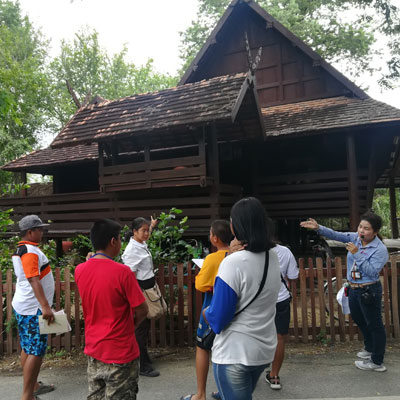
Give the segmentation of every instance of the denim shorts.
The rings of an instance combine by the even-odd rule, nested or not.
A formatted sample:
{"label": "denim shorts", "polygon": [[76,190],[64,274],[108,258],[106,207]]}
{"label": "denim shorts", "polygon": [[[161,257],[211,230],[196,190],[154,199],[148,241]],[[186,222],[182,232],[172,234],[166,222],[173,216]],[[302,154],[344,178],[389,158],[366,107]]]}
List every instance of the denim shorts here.
{"label": "denim shorts", "polygon": [[24,315],[18,314],[14,309],[14,313],[17,321],[18,326],[19,338],[21,347],[26,354],[31,355],[42,357],[45,355],[47,347],[48,334],[40,335],[38,317],[42,313],[39,309],[35,315]]}
{"label": "denim shorts", "polygon": [[252,366],[246,366],[242,364],[219,364],[213,363],[213,369],[215,381],[222,399],[223,400],[252,400],[252,394],[262,373],[269,364]]}

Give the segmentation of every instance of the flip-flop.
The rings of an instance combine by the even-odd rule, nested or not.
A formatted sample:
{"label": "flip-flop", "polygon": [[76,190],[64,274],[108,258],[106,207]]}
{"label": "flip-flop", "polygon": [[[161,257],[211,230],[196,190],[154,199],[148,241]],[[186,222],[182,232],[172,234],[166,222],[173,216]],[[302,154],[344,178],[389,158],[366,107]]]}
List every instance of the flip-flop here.
{"label": "flip-flop", "polygon": [[219,392],[211,392],[211,396],[212,398],[217,400],[221,400],[221,394],[220,396]]}
{"label": "flip-flop", "polygon": [[179,399],[182,400],[191,400],[192,398],[195,394],[191,394],[189,395],[183,396]]}
{"label": "flip-flop", "polygon": [[55,390],[55,386],[53,385],[47,385],[42,382],[43,381],[38,381],[39,387],[35,392],[34,390],[33,396],[36,396],[54,391]]}

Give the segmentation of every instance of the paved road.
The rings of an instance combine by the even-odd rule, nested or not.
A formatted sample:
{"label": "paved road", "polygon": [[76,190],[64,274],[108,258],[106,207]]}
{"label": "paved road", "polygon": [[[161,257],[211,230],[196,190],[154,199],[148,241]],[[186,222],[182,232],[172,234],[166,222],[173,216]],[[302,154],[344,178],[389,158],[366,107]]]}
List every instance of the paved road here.
{"label": "paved road", "polygon": [[[337,353],[314,355],[304,355],[300,354],[290,355],[286,360],[281,375],[283,386],[282,391],[272,391],[265,382],[263,376],[260,380],[253,397],[254,400],[275,399],[290,400],[316,399],[333,400],[355,399],[374,400],[400,400],[400,350],[388,350],[385,363],[389,371],[382,373],[360,371],[354,367],[354,355],[350,353]],[[151,378],[141,377],[140,386],[139,400],[178,400],[180,396],[192,393],[195,389],[195,375],[193,355],[186,353],[182,355],[178,353],[168,359],[158,359],[155,364],[162,374],[157,378]],[[45,400],[63,399],[68,400],[84,399],[87,393],[86,371],[83,365],[73,367],[63,368],[55,367],[42,369],[40,380],[56,384],[57,388],[55,392],[40,396]],[[0,380],[0,399],[19,399],[22,382],[20,372],[8,373],[2,372]],[[208,393],[216,388],[213,377],[209,376]]]}

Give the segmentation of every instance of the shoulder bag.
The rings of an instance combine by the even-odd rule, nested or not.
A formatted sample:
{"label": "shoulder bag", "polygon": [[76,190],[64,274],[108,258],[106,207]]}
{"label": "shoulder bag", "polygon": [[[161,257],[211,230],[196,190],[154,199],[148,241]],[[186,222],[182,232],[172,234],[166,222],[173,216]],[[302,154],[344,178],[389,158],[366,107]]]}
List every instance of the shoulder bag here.
{"label": "shoulder bag", "polygon": [[143,292],[148,306],[148,310],[147,318],[156,320],[160,318],[167,312],[167,305],[162,295],[157,283],[153,287],[148,289],[144,289]]}

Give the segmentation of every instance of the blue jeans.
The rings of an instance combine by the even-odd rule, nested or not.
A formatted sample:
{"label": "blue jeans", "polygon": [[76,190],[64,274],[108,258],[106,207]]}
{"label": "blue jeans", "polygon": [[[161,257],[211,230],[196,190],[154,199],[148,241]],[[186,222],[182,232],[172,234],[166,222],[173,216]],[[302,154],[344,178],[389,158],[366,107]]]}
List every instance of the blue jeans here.
{"label": "blue jeans", "polygon": [[371,358],[374,363],[378,365],[382,364],[384,357],[386,341],[386,334],[382,319],[381,311],[382,291],[382,287],[380,282],[368,286],[370,293],[376,295],[372,304],[364,304],[361,299],[361,296],[364,291],[363,288],[350,289],[349,296],[349,303],[351,315],[353,319],[360,329],[364,337],[364,342],[365,350],[372,353]]}
{"label": "blue jeans", "polygon": [[252,400],[252,394],[257,384],[259,378],[261,374],[268,365],[268,364],[256,366],[246,366],[242,364],[217,364],[213,363],[213,367],[214,377],[222,400]]}

